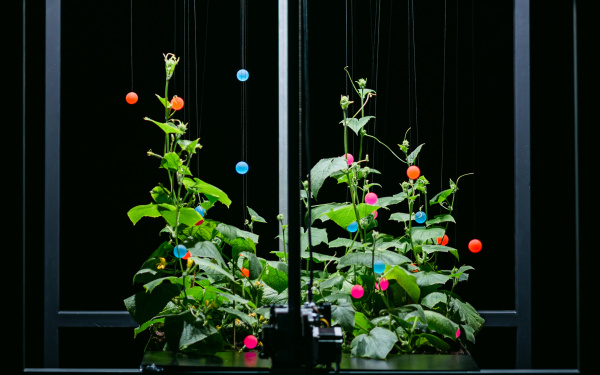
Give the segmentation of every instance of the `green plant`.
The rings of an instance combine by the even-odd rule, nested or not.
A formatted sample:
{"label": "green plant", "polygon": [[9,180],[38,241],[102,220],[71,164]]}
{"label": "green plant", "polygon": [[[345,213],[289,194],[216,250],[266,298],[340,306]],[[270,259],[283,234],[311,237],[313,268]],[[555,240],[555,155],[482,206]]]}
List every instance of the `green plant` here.
{"label": "green plant", "polygon": [[[320,160],[311,170],[310,182],[305,180],[301,196],[306,208],[305,229],[309,226],[313,245],[324,244],[340,252],[338,257],[312,252],[312,260],[325,266],[317,272],[313,287],[313,302],[333,302],[333,323],[343,327],[347,345],[344,349],[359,357],[384,358],[391,353],[448,352],[462,349],[469,343],[473,343],[484,322],[475,309],[454,291],[458,283],[468,280],[468,272],[474,268],[464,265],[441,270],[437,256],[449,255],[459,262],[459,250],[446,246],[448,225],[456,222],[452,216],[459,177],[448,188],[428,200],[428,181],[414,164],[423,146],[419,145],[411,151],[406,135],[399,147],[401,156],[364,129],[373,116],[364,116],[366,105],[375,92],[366,87],[366,79],[357,80],[357,88],[346,70],[360,101],[360,107],[352,117],[347,113],[353,103],[348,96],[341,96],[344,155]],[[388,149],[395,158],[406,165],[409,178],[401,184],[402,190],[391,196],[378,198],[371,190],[378,185],[369,181],[369,177],[380,172],[368,166],[369,158],[362,151],[365,138],[371,138]],[[309,205],[309,197],[314,201],[327,178],[347,186],[350,202]],[[408,212],[392,212],[388,219],[403,223],[404,229],[398,236],[379,232],[376,217],[379,210],[390,210],[404,204]],[[327,229],[316,226],[317,221],[346,229],[349,237],[328,240]],[[350,129],[358,139],[359,154],[356,160],[347,152]],[[302,258],[309,258],[307,232],[303,229]],[[443,213],[430,219],[428,207],[437,206]],[[303,277],[308,279],[308,271],[304,271]],[[417,210],[419,200],[423,203]]]}
{"label": "green plant", "polygon": [[[232,202],[222,190],[192,175],[190,164],[193,156],[202,148],[198,139],[189,140],[184,137],[188,126],[175,118],[177,111],[183,107],[183,100],[175,96],[169,101],[169,84],[179,60],[172,53],[165,56],[166,79],[164,97],[157,96],[164,109],[164,121],[146,120],[158,126],[164,133],[164,145],[162,155],[148,150],[148,155],[157,158],[159,168],[164,169],[168,178],[150,191],[152,202],[134,207],[127,213],[134,226],[142,217],[161,218],[166,222],[161,234],[168,237],[144,262],[133,278],[134,283],[143,285],[143,290],[124,300],[127,309],[139,326],[134,332],[136,336],[146,330],[152,331],[147,350],[168,350],[207,353],[230,348],[243,348],[243,339],[249,335],[259,336],[261,323],[265,321],[269,311],[258,307],[274,302],[287,285],[287,277],[278,262],[271,263],[255,255],[259,236],[253,230],[254,223],[266,223],[264,219],[248,206],[251,221],[246,223],[250,231],[209,219],[208,213],[220,205],[229,207]],[[268,274],[269,268],[276,271]]]}

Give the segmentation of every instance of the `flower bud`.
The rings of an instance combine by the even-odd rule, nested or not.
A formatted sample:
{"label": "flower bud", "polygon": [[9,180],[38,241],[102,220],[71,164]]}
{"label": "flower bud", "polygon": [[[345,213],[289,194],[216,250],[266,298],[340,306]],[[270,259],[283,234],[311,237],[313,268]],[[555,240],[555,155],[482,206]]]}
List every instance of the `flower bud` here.
{"label": "flower bud", "polygon": [[284,220],[284,215],[282,214],[278,214],[277,216],[277,220],[281,222]]}
{"label": "flower bud", "polygon": [[366,88],[367,80],[368,79],[362,78],[357,81],[359,88],[363,89]]}
{"label": "flower bud", "polygon": [[349,100],[349,96],[346,96],[342,95],[340,101],[340,105],[343,110],[346,110],[353,101],[351,101]]}
{"label": "flower bud", "polygon": [[174,54],[170,53],[168,54],[162,56],[164,56],[166,75],[166,79],[169,80],[171,79],[175,68],[179,61],[179,58],[176,58]]}

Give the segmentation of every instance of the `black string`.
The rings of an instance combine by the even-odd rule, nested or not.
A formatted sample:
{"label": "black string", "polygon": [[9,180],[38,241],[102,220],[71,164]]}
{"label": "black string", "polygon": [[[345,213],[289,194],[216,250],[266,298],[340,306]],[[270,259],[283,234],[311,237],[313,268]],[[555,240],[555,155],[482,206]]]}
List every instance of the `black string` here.
{"label": "black string", "polygon": [[134,89],[133,66],[133,0],[130,0],[130,51],[131,71],[131,90],[133,93]]}
{"label": "black string", "polygon": [[445,104],[446,82],[446,59],[447,37],[447,0],[444,0],[444,15],[443,38],[443,66],[442,89],[442,102],[441,141],[441,150],[440,173],[440,191],[444,190],[443,189],[443,180],[444,158],[444,147],[445,115]]}

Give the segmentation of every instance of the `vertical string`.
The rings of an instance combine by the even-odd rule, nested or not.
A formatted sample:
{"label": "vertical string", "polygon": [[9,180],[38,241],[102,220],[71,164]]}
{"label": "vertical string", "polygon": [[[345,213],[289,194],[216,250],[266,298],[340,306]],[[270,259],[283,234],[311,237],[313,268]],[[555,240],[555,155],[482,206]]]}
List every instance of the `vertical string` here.
{"label": "vertical string", "polygon": [[135,91],[134,90],[133,66],[133,0],[130,0],[130,53],[131,73],[131,92]]}
{"label": "vertical string", "polygon": [[[247,147],[248,127],[247,96],[247,81],[243,81],[241,84],[241,125],[242,141],[241,160],[245,161],[248,165],[250,164]],[[246,63],[247,43],[247,0],[240,0],[240,35],[241,63],[241,68],[247,69]],[[248,190],[248,179],[246,174],[242,174],[242,195],[243,217],[245,223],[248,216],[247,210]]]}
{"label": "vertical string", "polygon": [[446,82],[446,59],[447,37],[447,0],[444,0],[444,14],[443,37],[443,64],[442,87],[442,104],[441,135],[441,150],[440,173],[440,191],[444,190],[443,189],[443,180],[444,158],[444,151],[445,117],[445,104]]}

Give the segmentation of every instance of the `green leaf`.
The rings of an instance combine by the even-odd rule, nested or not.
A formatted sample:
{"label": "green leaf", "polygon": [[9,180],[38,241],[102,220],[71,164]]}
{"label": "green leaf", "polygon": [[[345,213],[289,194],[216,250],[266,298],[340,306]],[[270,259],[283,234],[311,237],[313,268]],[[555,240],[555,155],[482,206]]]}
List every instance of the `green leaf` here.
{"label": "green leaf", "polygon": [[203,258],[208,258],[217,260],[220,265],[224,266],[225,262],[222,257],[221,253],[213,243],[209,241],[200,241],[196,243],[192,246],[188,246],[184,240],[184,245],[186,245],[192,256]]}
{"label": "green leaf", "polygon": [[147,293],[152,293],[155,288],[163,283],[163,282],[168,281],[173,284],[177,284],[178,277],[174,276],[167,276],[169,277],[165,277],[153,280],[145,284],[144,285],[144,289],[145,289]]}
{"label": "green leaf", "polygon": [[424,333],[419,335],[419,338],[424,339],[432,346],[440,350],[445,351],[449,350],[451,346],[442,339],[434,335],[426,333]]}
{"label": "green leaf", "polygon": [[450,215],[448,214],[443,214],[445,215],[436,215],[433,219],[429,220],[427,220],[426,224],[427,226],[437,224],[439,224],[443,222],[450,222],[455,223],[455,219]]}
{"label": "green leaf", "polygon": [[325,204],[311,207],[311,225],[316,219],[320,219],[323,222],[329,220],[329,217],[325,214],[331,211],[346,206],[346,203],[333,203],[331,204]]}
{"label": "green leaf", "polygon": [[196,345],[205,340],[211,340],[210,345],[207,345],[205,349],[212,349],[212,351],[218,351],[222,349],[223,345],[222,338],[216,328],[210,324],[203,325],[204,321],[196,319],[189,310],[179,314],[166,316],[164,326],[168,346],[174,350],[183,350]]}
{"label": "green leaf", "polygon": [[366,244],[346,238],[338,238],[328,243],[330,248],[343,247],[349,248],[349,250],[354,250],[362,248],[366,246]]}
{"label": "green leaf", "polygon": [[355,325],[355,311],[351,303],[343,299],[339,299],[337,305],[332,305],[332,310],[331,312],[333,321],[341,326],[345,331],[350,332]]}
{"label": "green leaf", "polygon": [[200,258],[193,256],[189,258],[200,268],[206,271],[206,272],[215,271],[220,274],[226,277],[232,281],[234,281],[233,277],[229,271],[222,268],[221,266],[203,258]]}
{"label": "green leaf", "polygon": [[266,220],[256,213],[252,208],[248,207],[247,208],[253,222],[267,223]]}
{"label": "green leaf", "polygon": [[150,192],[153,199],[156,203],[166,203],[171,204],[172,202],[168,195],[168,191],[161,186],[156,186]]}
{"label": "green leaf", "polygon": [[364,314],[360,312],[356,312],[354,316],[354,321],[355,321],[354,325],[353,334],[356,336],[360,334],[367,333],[371,331],[375,326]]}
{"label": "green leaf", "polygon": [[201,147],[200,145],[199,147],[199,138],[195,140],[189,140],[181,139],[178,141],[178,145],[180,146],[182,150],[186,151],[189,154],[195,154],[196,152],[196,148]]}
{"label": "green leaf", "polygon": [[252,326],[256,323],[256,319],[251,317],[247,314],[240,311],[236,309],[228,308],[224,307],[220,307],[219,310],[224,312],[235,316],[246,323],[250,326]]}
{"label": "green leaf", "polygon": [[170,300],[181,293],[180,287],[170,283],[163,283],[154,288],[151,293],[140,292],[124,300],[125,307],[135,321],[140,325],[155,317],[159,313],[160,313]]}
{"label": "green leaf", "polygon": [[[364,252],[358,252],[350,253],[341,257],[338,264],[338,268],[354,265],[360,265],[372,268],[373,256],[371,251],[366,251]],[[386,265],[390,266],[412,262],[409,258],[391,251],[376,251],[375,256],[375,260],[382,260]]]}
{"label": "green leaf", "polygon": [[329,278],[324,280],[319,283],[319,288],[323,290],[334,287],[340,288],[344,280],[344,277],[338,273],[337,273],[330,275]]}
{"label": "green leaf", "polygon": [[443,237],[445,232],[443,228],[434,227],[430,228],[426,228],[421,226],[419,227],[412,227],[412,232],[411,234],[414,241],[424,242],[430,240],[437,241],[437,237]]}
{"label": "green leaf", "polygon": [[456,333],[459,327],[458,324],[455,323],[441,314],[431,310],[425,310],[424,312],[427,319],[428,328],[437,332],[444,336],[456,341]]}
{"label": "green leaf", "polygon": [[286,273],[268,264],[264,273],[262,277],[262,281],[267,285],[273,289],[278,293],[280,293],[287,289],[288,283],[288,277]]}
{"label": "green leaf", "polygon": [[432,292],[423,297],[420,302],[423,306],[433,309],[438,303],[447,304],[448,300],[447,301],[447,296],[445,293],[437,292]]}
{"label": "green leaf", "polygon": [[189,168],[183,164],[178,154],[172,152],[164,155],[164,156],[161,160],[160,167],[174,172],[179,173],[186,175],[191,175]]}
{"label": "green leaf", "polygon": [[228,207],[232,203],[227,194],[218,188],[201,180],[197,178],[192,179],[188,178],[184,178],[183,182],[187,190],[192,190],[197,193],[205,194],[212,202],[219,201]]}
{"label": "green leaf", "polygon": [[[311,227],[311,242],[313,247],[318,245],[322,243],[328,243],[327,233],[326,229]],[[301,251],[307,250],[309,246],[309,235],[308,230],[303,230],[303,232],[300,239],[301,243]]]}
{"label": "green leaf", "polygon": [[152,325],[158,323],[164,323],[164,317],[160,317],[162,318],[153,319],[142,324],[136,328],[134,330],[134,338],[136,338],[138,334],[142,333],[144,331]]}
{"label": "green leaf", "polygon": [[263,269],[263,268],[259,260],[256,255],[252,252],[245,251],[240,253],[239,256],[242,257],[242,256],[248,260],[249,265],[248,270],[249,270],[249,274],[248,279],[253,280],[257,279],[260,275]]}
{"label": "green leaf", "polygon": [[256,308],[256,305],[251,301],[245,299],[238,295],[222,291],[218,291],[217,294],[224,297],[231,302],[234,302],[249,306],[250,307],[254,309]]}
{"label": "green leaf", "polygon": [[[366,125],[371,118],[376,118],[373,116],[366,116],[359,119],[356,118],[352,118],[346,119],[346,124],[357,134],[355,135],[359,135],[359,131]],[[342,123],[345,121],[343,120],[340,122]]]}
{"label": "green leaf", "polygon": [[[312,259],[317,262],[326,262],[333,261],[337,262],[339,259],[337,257],[319,253],[314,251],[312,253]],[[308,251],[302,251],[301,254],[301,258],[303,259],[307,259],[311,257],[311,253]]]}
{"label": "green leaf", "polygon": [[[202,217],[195,209],[187,207],[183,207],[179,209],[179,224],[183,224],[192,227],[197,223],[203,219]],[[158,210],[159,212],[171,227],[177,227],[177,207],[169,204],[158,204]]]}
{"label": "green leaf", "polygon": [[449,306],[450,311],[460,319],[460,321],[465,323],[470,326],[473,330],[475,335],[480,331],[485,321],[479,314],[473,306],[466,302],[461,301],[456,298],[451,298]]}
{"label": "green leaf", "polygon": [[399,203],[405,200],[407,196],[408,195],[404,192],[399,192],[401,193],[396,194],[391,197],[380,197],[377,201],[377,205],[381,207],[385,207]]}
{"label": "green leaf", "polygon": [[250,240],[256,244],[258,243],[259,236],[253,233],[246,231],[240,229],[236,227],[222,223],[219,223],[216,228],[217,231],[221,233],[224,237],[227,243],[228,242],[237,238],[246,238]]}
{"label": "green leaf", "polygon": [[410,153],[407,157],[407,163],[410,165],[412,165],[417,157],[421,149],[424,144],[421,144]]}
{"label": "green leaf", "polygon": [[437,284],[444,285],[451,277],[435,272],[430,272],[422,271],[416,273],[417,281],[417,285],[421,288]]}
{"label": "green leaf", "polygon": [[435,195],[430,201],[430,205],[437,204],[439,204],[445,201],[449,195],[451,195],[453,191],[453,189],[447,189]]}
{"label": "green leaf", "polygon": [[160,128],[167,134],[173,133],[176,134],[184,134],[185,130],[177,128],[177,126],[171,122],[163,123],[155,121],[145,116],[144,120],[149,121],[155,124]]}
{"label": "green leaf", "polygon": [[228,240],[229,244],[232,248],[232,258],[236,260],[240,253],[245,251],[248,252],[256,253],[256,245],[251,239],[245,238],[236,238],[236,239],[229,241]]}
{"label": "green leaf", "polygon": [[406,222],[412,220],[410,219],[414,219],[414,214],[412,215],[410,215],[406,213],[394,213],[390,215],[389,219],[392,220],[400,222]]}
{"label": "green leaf", "polygon": [[154,204],[148,204],[146,205],[141,205],[134,207],[128,211],[127,215],[130,219],[134,225],[143,217],[154,217],[152,218],[160,217],[161,215],[158,209],[158,205]]}
{"label": "green leaf", "polygon": [[348,167],[346,160],[342,157],[333,157],[335,158],[321,159],[311,170],[311,191],[316,200],[318,193],[326,178],[330,176],[334,172],[344,169]]}
{"label": "green leaf", "polygon": [[454,248],[446,246],[440,245],[423,245],[421,249],[427,253],[442,252],[449,252],[452,254],[459,260],[459,257],[458,250]]}
{"label": "green leaf", "polygon": [[391,270],[384,275],[388,280],[396,280],[401,287],[405,290],[408,295],[414,302],[418,302],[420,297],[420,290],[418,286],[416,276],[410,273],[403,268],[398,266],[394,266]]}
{"label": "green leaf", "polygon": [[355,337],[351,344],[352,351],[351,352],[352,356],[379,359],[385,359],[393,347],[397,340],[396,334],[382,327],[376,327],[367,334],[363,334]]}
{"label": "green leaf", "polygon": [[359,218],[356,218],[356,213],[354,209],[353,205],[349,204],[344,207],[337,210],[328,212],[326,215],[337,224],[343,228],[347,228],[347,226],[361,218],[365,217],[380,208],[380,206],[373,205],[369,205],[365,203],[360,203],[357,207]]}

